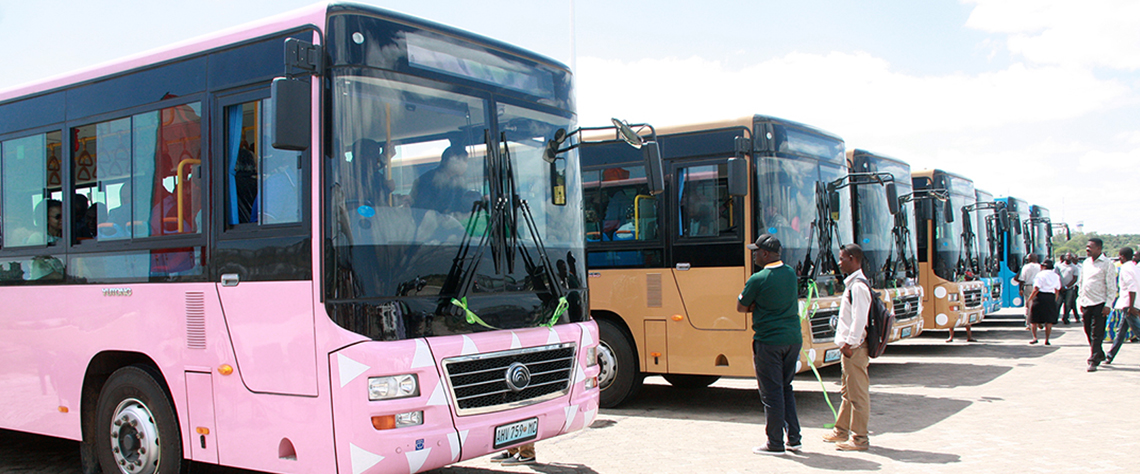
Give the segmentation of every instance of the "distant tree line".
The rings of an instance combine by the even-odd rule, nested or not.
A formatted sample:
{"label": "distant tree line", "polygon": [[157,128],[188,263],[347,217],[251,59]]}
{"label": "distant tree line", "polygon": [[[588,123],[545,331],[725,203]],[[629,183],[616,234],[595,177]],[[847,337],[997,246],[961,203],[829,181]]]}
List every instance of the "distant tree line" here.
{"label": "distant tree line", "polygon": [[1088,238],[1098,237],[1104,241],[1104,253],[1109,257],[1115,257],[1121,247],[1128,246],[1135,251],[1140,249],[1140,234],[1125,234],[1119,235],[1094,233],[1073,233],[1071,240],[1065,240],[1066,236],[1062,233],[1053,236],[1054,255],[1059,255],[1067,252],[1071,252],[1079,257],[1084,257],[1086,253],[1085,249]]}

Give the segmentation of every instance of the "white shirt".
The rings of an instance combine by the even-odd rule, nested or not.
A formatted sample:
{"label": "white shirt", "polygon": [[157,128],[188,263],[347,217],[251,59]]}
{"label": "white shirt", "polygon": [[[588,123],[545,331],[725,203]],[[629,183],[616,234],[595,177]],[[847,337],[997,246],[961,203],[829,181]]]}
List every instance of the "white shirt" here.
{"label": "white shirt", "polygon": [[1075,283],[1078,276],[1077,269],[1078,268],[1075,264],[1061,263],[1055,266],[1055,271],[1060,277],[1063,286],[1070,287]]}
{"label": "white shirt", "polygon": [[1041,270],[1040,264],[1034,262],[1032,263],[1028,263],[1023,266],[1017,278],[1021,284],[1033,284],[1036,276]]}
{"label": "white shirt", "polygon": [[1124,309],[1128,308],[1129,302],[1129,292],[1136,292],[1134,307],[1140,307],[1140,268],[1133,262],[1130,261],[1125,263],[1118,269],[1119,291],[1115,307],[1117,309]]}
{"label": "white shirt", "polygon": [[1117,270],[1112,261],[1102,253],[1098,259],[1087,258],[1082,262],[1078,298],[1077,303],[1078,307],[1087,307],[1099,304],[1110,304],[1116,299],[1117,287],[1116,280]]}
{"label": "white shirt", "polygon": [[856,348],[864,342],[868,316],[871,303],[871,295],[869,286],[858,279],[865,279],[863,272],[859,269],[848,276],[844,281],[846,287],[841,300],[836,330],[835,341],[837,345],[847,344]]}
{"label": "white shirt", "polygon": [[1050,271],[1042,271],[1038,273],[1033,282],[1039,293],[1047,293],[1054,294],[1062,287],[1059,275],[1057,273]]}

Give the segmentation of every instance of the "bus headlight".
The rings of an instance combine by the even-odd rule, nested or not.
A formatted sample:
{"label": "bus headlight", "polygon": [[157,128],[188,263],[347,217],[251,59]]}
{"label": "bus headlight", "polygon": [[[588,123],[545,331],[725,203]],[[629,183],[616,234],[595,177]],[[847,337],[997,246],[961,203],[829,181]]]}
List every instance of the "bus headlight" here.
{"label": "bus headlight", "polygon": [[370,401],[386,400],[419,396],[418,381],[416,374],[407,374],[403,375],[380,377],[370,377],[368,380],[368,393]]}
{"label": "bus headlight", "polygon": [[587,367],[592,367],[598,365],[597,359],[598,354],[598,350],[597,346],[592,346],[587,349],[586,359],[587,358],[586,363]]}
{"label": "bus headlight", "polygon": [[959,301],[960,297],[960,293],[956,292],[949,294],[949,301],[954,302]]}

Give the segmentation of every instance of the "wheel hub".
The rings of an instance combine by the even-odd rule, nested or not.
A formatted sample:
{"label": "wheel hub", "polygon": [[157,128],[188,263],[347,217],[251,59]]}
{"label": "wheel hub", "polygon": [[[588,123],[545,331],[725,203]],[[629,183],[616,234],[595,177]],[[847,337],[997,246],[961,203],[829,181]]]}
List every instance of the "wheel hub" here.
{"label": "wheel hub", "polygon": [[138,399],[128,399],[121,402],[115,410],[111,425],[111,438],[112,454],[122,474],[152,474],[157,471],[160,459],[158,428],[149,409]]}
{"label": "wheel hub", "polygon": [[598,346],[598,363],[600,371],[598,378],[598,383],[600,390],[605,390],[615,381],[617,370],[617,364],[616,357],[613,350],[605,341],[601,341]]}

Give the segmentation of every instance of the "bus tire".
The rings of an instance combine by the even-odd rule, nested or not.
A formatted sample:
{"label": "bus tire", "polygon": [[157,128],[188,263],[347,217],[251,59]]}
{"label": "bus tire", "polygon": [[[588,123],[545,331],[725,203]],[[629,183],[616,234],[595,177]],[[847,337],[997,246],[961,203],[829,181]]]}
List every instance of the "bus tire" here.
{"label": "bus tire", "polygon": [[175,474],[183,472],[184,463],[180,428],[170,400],[163,387],[150,372],[138,366],[128,366],[116,370],[109,378],[100,392],[96,410],[96,452],[104,474]]}
{"label": "bus tire", "polygon": [[664,374],[663,378],[676,388],[689,389],[705,388],[720,379],[720,376],[710,375],[669,374]]}
{"label": "bus tire", "polygon": [[633,345],[625,334],[616,324],[600,318],[597,322],[600,336],[598,355],[600,370],[599,380],[600,396],[600,406],[604,408],[616,407],[629,398],[633,397],[640,390],[644,376],[640,373]]}

